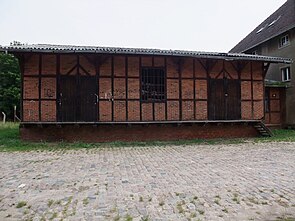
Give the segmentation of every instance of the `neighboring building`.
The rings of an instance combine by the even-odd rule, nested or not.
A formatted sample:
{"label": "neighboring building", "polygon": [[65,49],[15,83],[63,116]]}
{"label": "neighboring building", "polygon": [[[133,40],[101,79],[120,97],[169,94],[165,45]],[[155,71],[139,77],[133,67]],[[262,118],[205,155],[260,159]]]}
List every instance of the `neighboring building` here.
{"label": "neighboring building", "polygon": [[255,136],[259,133],[266,135],[268,131],[261,122],[264,117],[264,78],[270,63],[290,63],[290,59],[240,54],[212,53],[150,49],[118,48],[71,46],[43,45],[24,45],[20,46],[1,47],[0,50],[14,54],[19,60],[22,75],[21,124],[21,138],[29,140],[82,140],[86,141],[143,140],[157,140]]}
{"label": "neighboring building", "polygon": [[[287,58],[295,59],[295,0],[288,0],[286,3],[264,21],[230,51],[233,53],[243,53],[270,56],[289,57]],[[266,108],[266,115],[265,122],[271,125],[295,126],[295,75],[294,77],[295,69],[295,63],[291,64],[279,64],[271,66],[266,77],[266,94],[265,98]]]}

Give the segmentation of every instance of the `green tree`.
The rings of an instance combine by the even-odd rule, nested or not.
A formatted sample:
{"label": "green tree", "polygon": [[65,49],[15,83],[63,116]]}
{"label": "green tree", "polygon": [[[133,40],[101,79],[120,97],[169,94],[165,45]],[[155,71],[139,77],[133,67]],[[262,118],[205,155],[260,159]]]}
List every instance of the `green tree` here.
{"label": "green tree", "polygon": [[19,68],[18,61],[15,57],[9,54],[1,53],[0,54],[0,112],[4,111],[8,119],[13,119],[13,111],[14,113],[13,107],[16,106],[19,113],[20,105],[20,91],[21,77]]}

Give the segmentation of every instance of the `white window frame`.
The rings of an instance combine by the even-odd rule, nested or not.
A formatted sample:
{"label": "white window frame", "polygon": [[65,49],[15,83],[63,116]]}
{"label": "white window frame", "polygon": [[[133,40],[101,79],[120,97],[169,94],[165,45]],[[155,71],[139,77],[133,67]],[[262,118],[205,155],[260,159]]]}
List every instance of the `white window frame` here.
{"label": "white window frame", "polygon": [[285,35],[280,38],[279,47],[280,48],[286,47],[286,46],[290,45],[290,42],[289,35],[287,34]]}
{"label": "white window frame", "polygon": [[[281,73],[283,83],[284,82],[289,82],[291,79],[291,69],[288,65],[288,67],[285,67],[281,68]],[[286,76],[285,74],[286,72]]]}

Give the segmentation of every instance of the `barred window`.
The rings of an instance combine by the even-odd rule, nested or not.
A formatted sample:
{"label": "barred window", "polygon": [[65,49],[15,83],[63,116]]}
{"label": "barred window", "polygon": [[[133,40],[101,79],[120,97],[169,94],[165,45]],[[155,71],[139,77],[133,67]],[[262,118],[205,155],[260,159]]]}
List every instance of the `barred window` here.
{"label": "barred window", "polygon": [[166,98],[165,93],[165,70],[162,68],[142,68],[141,73],[141,97],[142,101],[149,102],[161,102],[165,101]]}

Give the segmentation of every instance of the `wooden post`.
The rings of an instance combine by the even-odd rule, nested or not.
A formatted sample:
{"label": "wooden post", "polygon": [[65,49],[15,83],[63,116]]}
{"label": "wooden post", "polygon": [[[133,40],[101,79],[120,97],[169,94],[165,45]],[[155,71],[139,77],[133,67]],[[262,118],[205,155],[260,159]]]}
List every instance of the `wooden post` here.
{"label": "wooden post", "polygon": [[3,122],[5,125],[6,119],[6,114],[3,112],[2,111],[3,117]]}
{"label": "wooden post", "polygon": [[16,106],[14,106],[14,122],[16,122]]}

